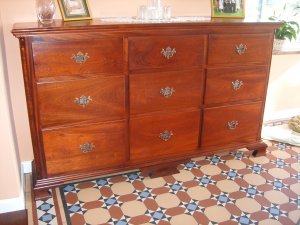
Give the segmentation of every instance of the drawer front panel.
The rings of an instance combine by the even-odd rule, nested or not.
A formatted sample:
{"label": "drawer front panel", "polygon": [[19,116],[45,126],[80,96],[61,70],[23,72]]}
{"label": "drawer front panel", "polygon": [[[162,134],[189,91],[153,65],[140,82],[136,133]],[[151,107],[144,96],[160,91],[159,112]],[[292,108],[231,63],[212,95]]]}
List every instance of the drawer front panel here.
{"label": "drawer front panel", "polygon": [[232,102],[236,101],[245,100],[259,100],[263,99],[265,93],[267,70],[265,67],[257,67],[253,68],[244,68],[208,69],[207,72],[206,88],[205,99],[205,104],[212,104]]}
{"label": "drawer front panel", "polygon": [[46,131],[43,132],[44,149],[47,171],[48,175],[53,175],[72,172],[104,168],[122,164],[126,160],[127,154],[125,148],[125,122],[120,122],[116,123],[94,124],[87,127],[78,127],[68,128]]}
{"label": "drawer front panel", "polygon": [[79,41],[51,42],[46,44],[42,42],[36,42],[32,44],[32,47],[36,77],[40,78],[44,77],[65,76],[81,75],[84,74],[111,73],[122,74],[123,70],[123,42],[122,38],[105,38],[103,39]]}
{"label": "drawer front panel", "polygon": [[272,51],[272,45],[274,36],[270,33],[266,34],[248,34],[216,35],[209,35],[208,65],[221,64],[269,64],[270,59]]}
{"label": "drawer front panel", "polygon": [[125,84],[124,77],[110,76],[112,77],[102,77],[98,79],[78,80],[74,81],[39,84],[37,85],[38,95],[38,101],[40,109],[40,120],[43,127],[55,126],[57,125],[82,122],[83,123],[91,121],[105,121],[111,119],[120,119],[125,117]]}
{"label": "drawer front panel", "polygon": [[164,157],[172,157],[172,154],[182,154],[196,150],[198,146],[200,118],[200,112],[198,111],[191,112],[175,113],[171,115],[161,115],[144,117],[132,118],[130,125],[131,133],[130,137],[131,151],[131,160],[135,161],[144,160],[150,160],[161,156]]}
{"label": "drawer front panel", "polygon": [[130,111],[132,114],[143,113],[154,111],[176,109],[192,107],[199,108],[202,100],[203,80],[203,71],[201,70],[191,71],[173,72],[154,74],[138,74],[130,76]]}
{"label": "drawer front panel", "polygon": [[172,36],[150,37],[129,37],[129,66],[131,70],[141,69],[156,68],[160,68],[167,69],[171,67],[198,67],[205,63],[206,47],[206,35],[199,35],[197,36]]}
{"label": "drawer front panel", "polygon": [[239,105],[233,106],[213,108],[209,108],[204,110],[204,114],[202,136],[201,144],[202,148],[206,148],[218,146],[219,147],[227,147],[234,146],[240,144],[252,142],[256,141],[258,137],[259,128],[260,124],[262,104],[260,103],[253,103],[251,104]]}

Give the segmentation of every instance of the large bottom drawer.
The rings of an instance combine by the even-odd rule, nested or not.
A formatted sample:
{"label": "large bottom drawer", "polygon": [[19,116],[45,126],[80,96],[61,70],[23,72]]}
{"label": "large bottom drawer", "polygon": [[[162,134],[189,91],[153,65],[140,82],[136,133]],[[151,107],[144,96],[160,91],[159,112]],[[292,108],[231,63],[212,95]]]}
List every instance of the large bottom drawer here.
{"label": "large bottom drawer", "polygon": [[44,131],[43,136],[46,165],[48,175],[52,175],[66,173],[110,167],[121,164],[126,161],[127,154],[126,152],[125,126],[125,122],[112,122],[114,123],[93,124],[89,126],[76,127],[66,128]]}
{"label": "large bottom drawer", "polygon": [[262,103],[252,103],[250,104],[239,105],[220,107],[204,109],[204,113],[203,126],[201,144],[202,149],[214,147],[218,147],[222,148],[227,147],[243,144],[255,141],[258,139],[259,132],[260,128],[261,114]]}
{"label": "large bottom drawer", "polygon": [[166,114],[161,115],[133,118],[130,123],[130,139],[131,151],[130,155],[132,161],[141,160],[147,160],[151,161],[153,158],[162,157],[172,157],[172,155],[176,155],[194,151],[197,149],[199,137],[200,113],[199,111],[195,111],[191,112],[181,112],[170,115]]}

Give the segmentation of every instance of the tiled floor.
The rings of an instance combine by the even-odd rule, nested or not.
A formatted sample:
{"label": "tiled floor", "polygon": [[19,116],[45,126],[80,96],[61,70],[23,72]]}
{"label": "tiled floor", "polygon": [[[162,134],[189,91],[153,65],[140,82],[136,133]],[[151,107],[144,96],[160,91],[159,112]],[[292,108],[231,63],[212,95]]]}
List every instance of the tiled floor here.
{"label": "tiled floor", "polygon": [[119,225],[132,224],[167,224],[182,225],[205,224],[248,224],[271,225],[281,224],[285,225],[296,224],[300,217],[300,148],[274,142],[268,142],[269,146],[266,156],[254,158],[247,156],[247,151],[243,150],[232,153],[226,153],[194,159],[187,164],[179,166],[180,172],[179,174],[151,179],[141,176],[138,172],[76,183],[67,184],[54,190],[54,197],[45,201],[37,201],[35,206],[37,210],[33,213],[39,224],[115,224]]}

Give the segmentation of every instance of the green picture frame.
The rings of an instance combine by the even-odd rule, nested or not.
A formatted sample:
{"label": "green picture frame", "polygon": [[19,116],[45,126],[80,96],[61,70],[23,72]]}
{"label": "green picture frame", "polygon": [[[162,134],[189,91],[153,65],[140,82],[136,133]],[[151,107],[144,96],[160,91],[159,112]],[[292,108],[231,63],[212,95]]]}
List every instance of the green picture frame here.
{"label": "green picture frame", "polygon": [[214,18],[245,18],[245,0],[211,0],[211,17]]}
{"label": "green picture frame", "polygon": [[91,12],[89,8],[88,0],[58,0],[58,2],[62,16],[64,21],[79,20],[83,20],[92,19]]}

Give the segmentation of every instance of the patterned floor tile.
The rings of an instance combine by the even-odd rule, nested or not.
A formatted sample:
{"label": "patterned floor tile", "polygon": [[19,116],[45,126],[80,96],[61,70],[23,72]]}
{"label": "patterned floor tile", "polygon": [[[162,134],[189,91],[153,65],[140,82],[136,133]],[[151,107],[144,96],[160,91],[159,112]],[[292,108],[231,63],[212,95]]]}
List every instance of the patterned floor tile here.
{"label": "patterned floor tile", "polygon": [[[178,167],[182,170],[176,175],[152,179],[142,176],[139,172],[69,184],[60,187],[61,199],[68,225],[116,224],[120,225],[131,224],[158,224],[163,225],[172,224],[176,225],[209,224],[232,225],[237,224],[248,225],[253,224],[257,225],[278,224],[285,225],[296,224],[300,218],[300,148],[277,142],[268,142],[269,145],[266,156],[258,157],[251,157],[245,149],[235,152],[196,158],[189,162]],[[53,198],[46,201],[36,201],[36,207],[39,224],[58,224]]]}

